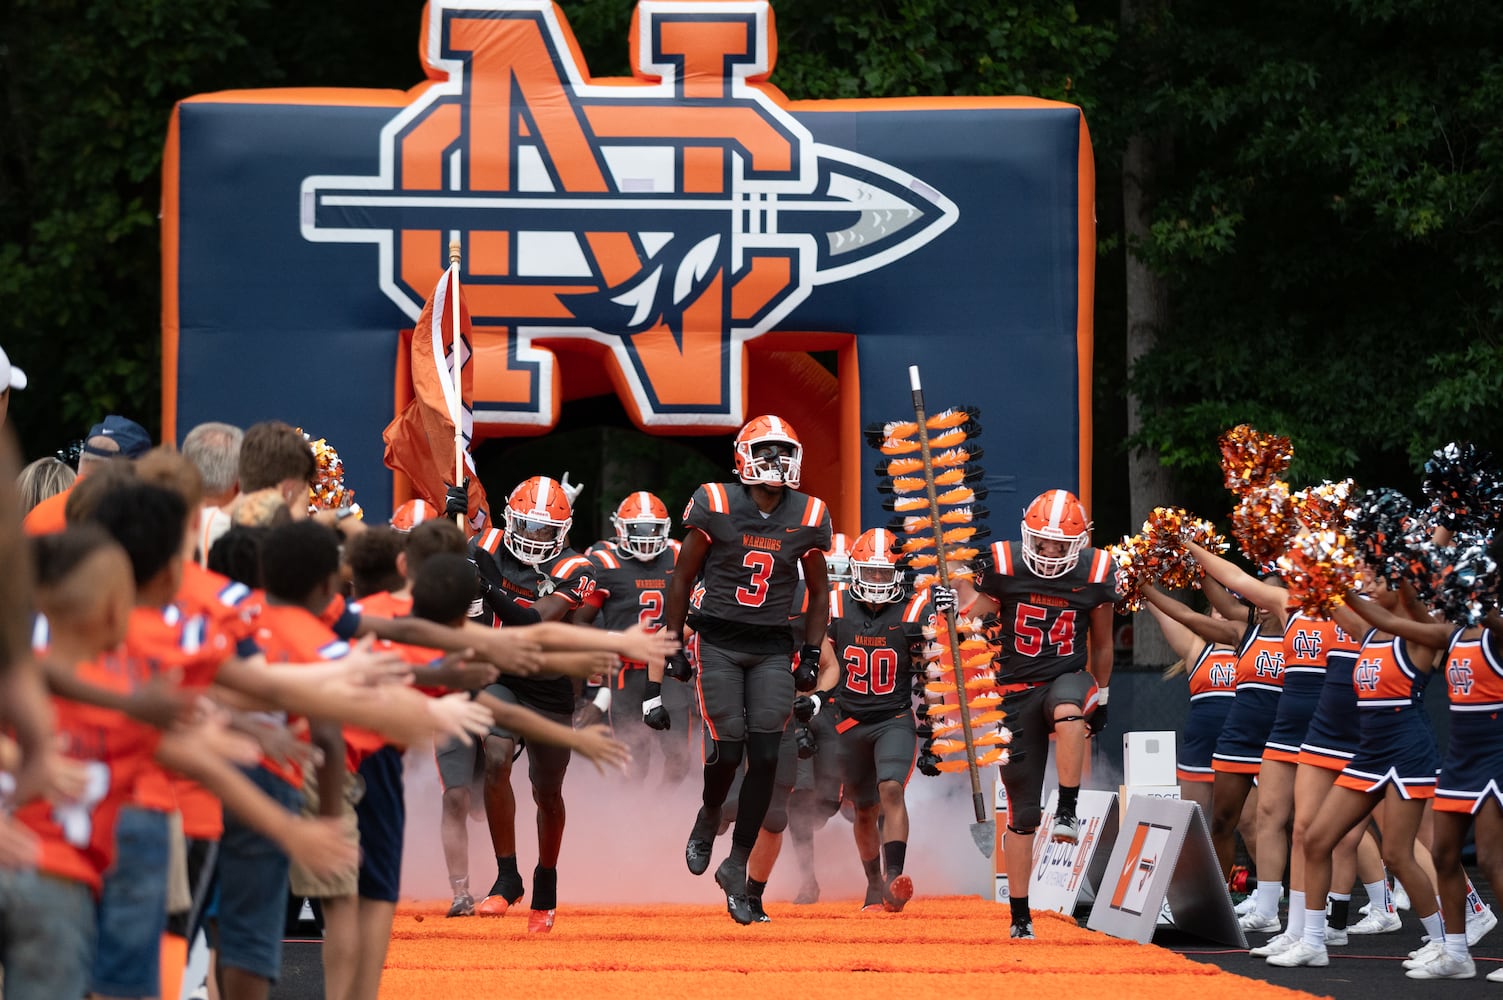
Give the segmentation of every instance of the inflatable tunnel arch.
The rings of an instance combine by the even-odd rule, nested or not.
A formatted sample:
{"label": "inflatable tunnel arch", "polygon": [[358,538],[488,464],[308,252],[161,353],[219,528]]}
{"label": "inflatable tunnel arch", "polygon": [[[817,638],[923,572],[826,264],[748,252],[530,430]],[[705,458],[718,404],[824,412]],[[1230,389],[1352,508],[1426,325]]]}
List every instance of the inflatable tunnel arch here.
{"label": "inflatable tunnel arch", "polygon": [[420,42],[426,79],[408,92],[307,89],[226,92],[187,99],[173,113],[164,166],[163,436],[176,439],[201,420],[295,422],[338,447],[363,504],[380,513],[407,487],[381,468],[381,432],[410,392],[404,337],[444,268],[451,239],[461,243],[465,296],[473,319],[476,438],[547,434],[567,401],[613,393],[638,429],[658,435],[729,434],[756,412],[778,412],[797,428],[806,445],[805,488],[826,497],[842,531],[884,521],[858,430],[865,422],[903,417],[908,405],[906,366],[921,364],[932,407],[964,403],[983,407],[992,508],[1006,515],[1044,487],[1067,485],[1089,497],[1093,170],[1086,125],[1077,107],[1021,98],[789,102],[773,85],[777,43],[772,7],[764,0],[640,0],[629,40],[636,75],[621,81],[592,79],[559,7],[539,0],[432,0],[424,10]]}

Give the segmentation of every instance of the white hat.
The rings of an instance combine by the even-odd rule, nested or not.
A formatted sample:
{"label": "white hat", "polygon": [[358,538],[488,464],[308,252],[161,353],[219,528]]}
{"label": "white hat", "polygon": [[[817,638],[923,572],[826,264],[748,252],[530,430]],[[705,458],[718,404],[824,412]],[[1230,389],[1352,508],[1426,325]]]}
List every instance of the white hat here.
{"label": "white hat", "polygon": [[28,383],[26,374],[20,369],[12,365],[4,350],[0,347],[0,392],[9,389],[25,389]]}

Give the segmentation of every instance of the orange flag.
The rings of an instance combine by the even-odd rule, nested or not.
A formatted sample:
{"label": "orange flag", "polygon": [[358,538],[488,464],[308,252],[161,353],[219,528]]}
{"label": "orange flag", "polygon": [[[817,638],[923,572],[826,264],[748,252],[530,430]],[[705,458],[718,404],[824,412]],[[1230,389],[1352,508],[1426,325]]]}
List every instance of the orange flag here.
{"label": "orange flag", "polygon": [[486,527],[488,505],[471,457],[473,378],[471,359],[470,317],[460,289],[459,265],[453,262],[444,273],[416,323],[411,344],[412,399],[383,432],[385,465],[410,477],[416,494],[440,510],[444,509],[446,487],[462,478],[469,480],[467,522],[472,535]]}

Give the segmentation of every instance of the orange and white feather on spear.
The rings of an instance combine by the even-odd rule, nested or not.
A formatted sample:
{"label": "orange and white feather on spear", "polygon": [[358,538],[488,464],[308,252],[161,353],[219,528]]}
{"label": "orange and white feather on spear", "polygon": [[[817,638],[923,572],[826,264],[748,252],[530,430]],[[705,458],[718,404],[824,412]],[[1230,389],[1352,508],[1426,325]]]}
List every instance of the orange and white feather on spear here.
{"label": "orange and white feather on spear", "polygon": [[[912,421],[893,421],[866,428],[867,442],[883,456],[876,469],[883,508],[897,514],[886,526],[901,538],[899,547],[915,593],[939,584],[950,588],[958,578],[968,578],[988,529],[977,521],[986,517],[981,449],[975,444],[981,433],[978,410],[964,406],[926,415],[917,366],[909,368],[915,415]],[[918,759],[925,772],[969,772],[976,820],[970,831],[979,850],[989,857],[995,847],[995,823],[980,788],[979,768],[1007,763],[1011,733],[1003,726],[1002,693],[996,689],[992,663],[995,653],[978,620],[941,615],[925,633],[926,676],[920,732],[930,731]]]}

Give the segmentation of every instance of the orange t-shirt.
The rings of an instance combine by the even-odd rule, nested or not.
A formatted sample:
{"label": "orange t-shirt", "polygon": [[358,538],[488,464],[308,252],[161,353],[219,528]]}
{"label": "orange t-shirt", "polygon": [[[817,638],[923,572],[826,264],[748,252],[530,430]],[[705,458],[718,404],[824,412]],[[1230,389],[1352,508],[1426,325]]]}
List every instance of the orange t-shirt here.
{"label": "orange t-shirt", "polygon": [[[213,630],[208,619],[201,615],[188,615],[176,604],[164,608],[136,607],[131,613],[124,650],[129,672],[139,685],[160,674],[181,672],[180,687],[190,692],[201,692],[211,685],[220,666],[233,651],[228,635]],[[165,769],[152,762],[138,780],[134,805],[161,812],[176,812],[179,807],[172,780]]]}
{"label": "orange t-shirt", "polygon": [[[269,663],[307,663],[323,660],[337,660],[348,654],[350,646],[316,616],[301,607],[269,604],[262,609],[258,621],[257,640]],[[294,787],[301,788],[303,783],[302,772],[286,767],[264,756],[261,765]],[[296,720],[289,715],[288,723]]]}
{"label": "orange t-shirt", "polygon": [[[58,698],[53,698],[54,726],[64,755],[87,766],[88,780],[84,795],[75,803],[55,804],[38,798],[16,810],[16,819],[33,831],[41,842],[38,870],[62,879],[86,884],[97,894],[102,886],[102,877],[114,858],[114,822],[121,806],[131,803],[138,777],[151,762],[161,735],[155,730],[116,711]],[[84,681],[121,693],[129,692],[135,683],[125,662],[116,656],[78,665],[75,672]]]}
{"label": "orange t-shirt", "polygon": [[34,537],[62,532],[66,528],[65,507],[72,486],[62,492],[41,501],[23,518],[23,530],[26,535]]}

